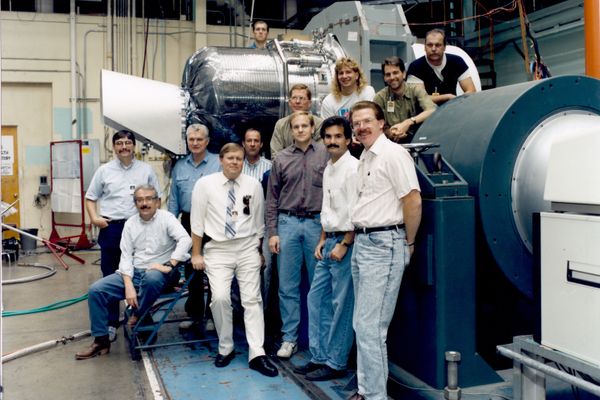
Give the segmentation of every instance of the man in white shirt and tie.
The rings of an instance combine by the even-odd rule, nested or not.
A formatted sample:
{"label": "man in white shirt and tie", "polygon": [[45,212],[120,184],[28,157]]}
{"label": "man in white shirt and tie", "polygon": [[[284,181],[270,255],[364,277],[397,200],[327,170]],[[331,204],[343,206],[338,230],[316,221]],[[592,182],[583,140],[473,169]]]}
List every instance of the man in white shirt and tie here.
{"label": "man in white shirt and tie", "polygon": [[210,305],[219,339],[218,353],[215,360],[215,366],[219,368],[227,366],[235,357],[231,300],[231,283],[234,275],[239,283],[242,306],[244,310],[244,321],[249,349],[249,367],[264,375],[272,377],[278,375],[278,371],[270,362],[264,352],[264,322],[260,284],[260,269],[263,261],[260,252],[262,239],[264,235],[264,199],[261,185],[257,180],[242,173],[244,150],[242,146],[234,143],[227,143],[221,150],[219,156],[222,167],[222,172],[203,177],[196,184],[192,194],[191,217],[192,239],[192,264],[195,270],[205,270],[209,280],[212,293],[212,301]]}

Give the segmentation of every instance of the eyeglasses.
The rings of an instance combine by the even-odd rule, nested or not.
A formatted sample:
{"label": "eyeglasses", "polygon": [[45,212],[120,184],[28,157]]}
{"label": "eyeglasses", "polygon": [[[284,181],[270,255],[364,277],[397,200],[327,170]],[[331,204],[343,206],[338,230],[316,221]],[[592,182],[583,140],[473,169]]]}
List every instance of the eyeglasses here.
{"label": "eyeglasses", "polygon": [[354,121],[352,124],[352,128],[354,129],[358,129],[363,125],[368,125],[377,119],[371,118],[369,118],[361,121]]}
{"label": "eyeglasses", "polygon": [[126,141],[117,141],[113,144],[116,146],[128,146],[133,145],[133,141],[129,140],[124,140]]}
{"label": "eyeglasses", "polygon": [[134,200],[137,204],[141,204],[145,202],[150,202],[154,200],[158,199],[158,196],[149,196],[145,197],[135,197]]}
{"label": "eyeglasses", "polygon": [[250,200],[252,196],[250,195],[245,195],[242,200],[244,205],[243,212],[246,215],[250,215],[250,207],[249,209]]}

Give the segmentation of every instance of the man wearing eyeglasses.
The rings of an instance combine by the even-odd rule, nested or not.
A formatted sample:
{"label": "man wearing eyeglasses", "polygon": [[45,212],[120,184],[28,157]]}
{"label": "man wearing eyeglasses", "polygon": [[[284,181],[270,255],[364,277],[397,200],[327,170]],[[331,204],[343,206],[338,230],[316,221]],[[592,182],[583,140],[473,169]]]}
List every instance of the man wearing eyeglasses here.
{"label": "man wearing eyeglasses", "polygon": [[[201,124],[195,123],[188,126],[186,130],[186,140],[189,154],[176,162],[171,174],[172,180],[167,210],[177,217],[181,216],[181,222],[186,231],[191,234],[190,220],[191,200],[192,193],[195,183],[202,177],[220,171],[220,165],[218,156],[206,150],[210,140],[208,127]],[[179,329],[189,329],[193,327],[203,328],[207,331],[214,330],[210,309],[205,306],[205,296],[203,272],[196,273],[188,285],[189,294],[185,304],[185,310],[191,320],[179,323]],[[185,266],[185,275],[188,279],[193,270],[189,264]],[[209,291],[206,303],[210,303],[211,297]],[[206,325],[202,325],[205,319],[206,317]]]}
{"label": "man wearing eyeglasses", "polygon": [[[290,115],[280,119],[276,123],[270,143],[271,158],[275,158],[276,154],[294,143],[294,139],[290,123],[291,114],[297,111],[301,111],[310,112],[311,106],[311,90],[304,84],[294,84],[289,91],[289,98],[288,103],[290,111]],[[322,122],[322,118],[312,115],[315,127],[312,138],[316,143],[322,140],[319,134],[319,130]]]}
{"label": "man wearing eyeglasses", "polygon": [[414,163],[407,150],[387,138],[383,131],[385,121],[383,111],[375,102],[362,101],[355,104],[350,111],[350,118],[356,138],[364,145],[357,172],[358,199],[351,212],[351,219],[356,232],[352,257],[352,274],[355,297],[353,325],[356,334],[358,391],[352,396],[351,400],[372,399],[387,399],[386,385],[388,376],[387,353],[386,343],[387,331],[393,315],[404,270],[414,250],[415,240],[421,217],[421,196]]}
{"label": "man wearing eyeglasses", "polygon": [[168,283],[178,280],[179,272],[176,267],[178,263],[187,261],[190,257],[188,253],[191,246],[191,239],[177,219],[169,212],[159,209],[161,202],[157,191],[153,186],[145,184],[135,188],[133,196],[129,200],[139,212],[125,222],[120,243],[121,253],[119,268],[116,272],[97,281],[90,286],[88,300],[89,314],[91,322],[91,331],[94,341],[88,348],[76,354],[76,360],[82,360],[109,353],[110,347],[108,324],[114,317],[111,313],[114,307],[124,298],[134,311],[128,323],[133,326],[155,301]]}
{"label": "man wearing eyeglasses", "polygon": [[260,290],[260,271],[262,262],[260,254],[261,244],[264,233],[264,202],[262,188],[258,180],[241,173],[244,160],[244,148],[237,143],[227,143],[221,150],[219,156],[223,172],[202,177],[193,188],[191,209],[192,247],[192,264],[194,269],[205,271],[209,279],[212,296],[211,308],[219,341],[218,352],[214,363],[217,368],[227,367],[235,357],[231,299],[231,285],[234,275],[238,281],[242,305],[244,309],[244,322],[249,350],[249,367],[266,376],[272,377],[278,375],[278,371],[268,359],[264,350],[264,323],[262,301]]}
{"label": "man wearing eyeglasses", "polygon": [[[113,150],[116,158],[100,167],[94,175],[85,196],[85,204],[91,223],[99,228],[98,241],[100,248],[100,260],[101,270],[104,277],[109,276],[118,268],[121,254],[120,243],[125,221],[136,213],[135,204],[131,201],[134,190],[138,185],[147,184],[159,189],[158,178],[150,165],[135,159],[135,137],[133,133],[124,129],[115,133],[112,138]],[[117,315],[116,319],[109,321],[111,342],[116,340],[116,327],[118,327],[118,303],[110,315]],[[158,195],[162,196],[159,190]]]}

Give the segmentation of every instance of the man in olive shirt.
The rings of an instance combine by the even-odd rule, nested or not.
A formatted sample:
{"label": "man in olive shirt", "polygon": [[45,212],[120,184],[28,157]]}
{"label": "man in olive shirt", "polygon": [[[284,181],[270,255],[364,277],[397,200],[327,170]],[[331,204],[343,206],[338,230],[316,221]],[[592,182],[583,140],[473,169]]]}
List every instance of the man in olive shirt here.
{"label": "man in olive shirt", "polygon": [[279,294],[282,323],[283,343],[277,354],[281,358],[290,358],[297,350],[298,329],[300,325],[300,287],[302,263],[306,266],[309,284],[312,280],[316,263],[314,251],[320,239],[321,227],[320,216],[323,195],[322,188],[323,173],[329,156],[324,146],[311,138],[314,131],[314,120],[308,112],[299,111],[292,114],[290,121],[295,143],[281,151],[274,160],[269,181],[266,208],[266,220],[269,238],[269,246],[272,253],[278,255],[279,277]]}
{"label": "man in olive shirt", "polygon": [[[290,123],[291,114],[278,120],[274,128],[270,143],[271,158],[275,158],[278,152],[279,152],[292,144],[294,139]],[[291,112],[302,111],[310,112],[312,95],[310,89],[304,84],[294,84],[289,91],[289,97],[288,104]],[[315,128],[312,137],[317,142],[321,142],[321,138],[319,134],[320,126],[323,120],[320,117],[312,116],[315,124]]]}
{"label": "man in olive shirt", "polygon": [[399,57],[387,57],[382,64],[382,72],[387,87],[379,91],[372,100],[379,105],[384,113],[387,128],[385,132],[390,140],[401,143],[411,142],[412,137],[422,122],[432,114],[437,107],[425,90],[422,85],[409,85],[405,83],[406,74],[405,64]]}

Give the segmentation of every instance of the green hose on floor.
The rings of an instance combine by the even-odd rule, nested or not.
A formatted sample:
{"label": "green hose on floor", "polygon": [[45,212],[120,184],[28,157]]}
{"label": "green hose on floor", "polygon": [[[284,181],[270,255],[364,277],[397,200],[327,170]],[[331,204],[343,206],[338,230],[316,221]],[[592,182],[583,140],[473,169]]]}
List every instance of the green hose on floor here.
{"label": "green hose on floor", "polygon": [[7,317],[23,315],[31,314],[49,311],[56,310],[62,308],[67,307],[87,299],[88,295],[87,293],[79,297],[65,300],[64,300],[41,307],[32,309],[25,310],[7,311],[2,311],[2,317]]}

